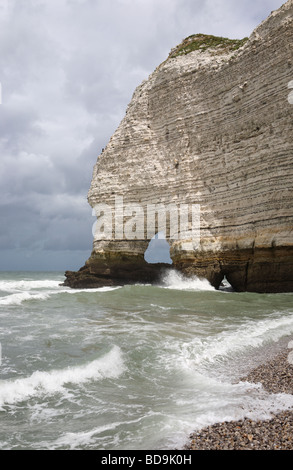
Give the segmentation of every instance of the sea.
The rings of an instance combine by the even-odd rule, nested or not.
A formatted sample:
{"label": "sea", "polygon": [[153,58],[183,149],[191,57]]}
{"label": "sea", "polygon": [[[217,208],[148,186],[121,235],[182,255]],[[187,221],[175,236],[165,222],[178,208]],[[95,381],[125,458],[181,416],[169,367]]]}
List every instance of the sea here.
{"label": "sea", "polygon": [[282,348],[288,347],[293,334],[293,294],[273,294],[235,293],[225,280],[220,290],[216,291],[207,281],[196,278],[186,278],[172,269],[165,271],[158,285],[137,285],[74,290],[63,286],[64,272],[0,272],[0,450],[162,450],[183,449],[193,431],[220,421],[238,420],[244,417],[266,419],[273,413],[287,409],[293,405],[293,395],[267,393],[260,385],[241,380],[251,369],[268,359]]}

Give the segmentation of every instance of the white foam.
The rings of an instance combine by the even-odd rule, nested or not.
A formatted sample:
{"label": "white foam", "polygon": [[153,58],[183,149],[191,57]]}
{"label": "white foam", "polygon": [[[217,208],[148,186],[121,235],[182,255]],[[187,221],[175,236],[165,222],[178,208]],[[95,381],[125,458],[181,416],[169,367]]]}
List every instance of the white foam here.
{"label": "white foam", "polygon": [[[52,280],[51,289],[49,284],[46,280],[42,286],[42,281],[32,282],[32,284],[26,284],[24,280],[23,283],[8,283],[6,287],[2,289],[10,294],[5,296],[0,297],[0,305],[21,305],[23,302],[33,300],[45,300],[53,295],[65,293],[73,295],[80,293],[87,292],[85,293],[109,292],[121,288],[120,286],[114,287],[104,287],[92,289],[71,289],[60,285],[60,281],[56,282]],[[42,287],[47,289],[40,290]],[[20,287],[22,284],[22,290]],[[55,288],[53,291],[52,287]]]}
{"label": "white foam", "polygon": [[205,371],[212,365],[221,364],[226,359],[232,359],[247,360],[248,353],[272,343],[276,343],[284,337],[293,333],[293,317],[291,313],[279,317],[276,313],[276,317],[257,321],[248,321],[237,328],[232,330],[225,330],[217,334],[209,336],[205,338],[196,337],[183,343],[180,341],[165,342],[165,346],[170,350],[174,350],[173,354],[165,356],[166,367],[171,368],[175,367],[189,371]]}
{"label": "white foam", "polygon": [[122,288],[122,286],[106,286],[104,287],[97,288],[83,289],[75,289],[67,288],[60,292],[65,292],[69,294],[84,293],[89,293],[108,292],[113,291]]}
{"label": "white foam", "polygon": [[[141,423],[146,420],[149,420],[150,417],[155,416],[161,415],[162,414],[151,410],[133,419],[127,419],[128,415],[126,413],[121,421],[114,422],[110,422],[110,421],[106,424],[96,427],[87,431],[73,432],[69,432],[65,433],[54,442],[50,442],[49,446],[46,444],[43,445],[44,448],[57,449],[67,447],[71,450],[77,449],[84,446],[88,446],[92,444],[96,444],[103,439],[102,434],[110,430],[110,432],[118,428],[125,430],[130,426],[132,427],[134,424]],[[114,441],[115,439],[114,435],[113,437]]]}
{"label": "white foam", "polygon": [[[193,430],[202,428],[209,425],[212,425],[218,422],[225,422],[241,420],[247,418],[254,420],[266,420],[271,418],[275,414],[292,408],[293,404],[293,396],[290,394],[271,394],[265,391],[261,388],[251,388],[252,384],[247,383],[242,392],[237,396],[227,395],[226,400],[224,396],[220,397],[218,401],[214,399],[210,404],[210,410],[207,409],[193,420]],[[231,389],[235,394],[235,385]]]}
{"label": "white foam", "polygon": [[163,285],[161,286],[170,289],[179,290],[202,291],[215,291],[215,288],[210,284],[208,280],[204,279],[200,279],[196,276],[190,277],[186,277],[180,273],[174,270],[169,270],[164,276],[162,280]]}
{"label": "white foam", "polygon": [[118,377],[125,369],[121,351],[119,347],[114,346],[108,354],[87,364],[82,366],[70,367],[61,370],[41,371],[36,371],[29,377],[10,380],[0,382],[0,406],[7,404],[13,404],[40,395],[57,393],[65,391],[66,384],[81,384],[93,380],[102,379],[108,377]]}
{"label": "white foam", "polygon": [[5,281],[0,281],[0,290],[10,292],[22,290],[29,291],[33,289],[48,289],[59,288],[61,281],[53,280],[21,280],[17,281],[13,280],[9,280]]}
{"label": "white foam", "polygon": [[51,293],[42,293],[36,294],[28,292],[19,292],[21,293],[16,293],[3,297],[0,298],[0,306],[3,305],[21,305],[24,301],[35,300],[44,300],[48,298],[50,294]]}
{"label": "white foam", "polygon": [[0,281],[0,291],[5,292],[9,295],[7,295],[0,297],[0,306],[15,305],[21,305],[23,302],[31,300],[46,300],[50,295],[55,294],[62,291],[60,285],[60,280],[53,280],[48,279],[44,280],[21,280],[17,281],[13,280]]}
{"label": "white foam", "polygon": [[54,443],[50,443],[50,447],[57,448],[62,448],[67,447],[71,450],[77,449],[81,446],[87,446],[92,443],[96,441],[97,435],[106,431],[110,431],[118,427],[122,423],[118,422],[110,423],[107,425],[97,427],[92,430],[80,432],[69,432],[57,439]]}

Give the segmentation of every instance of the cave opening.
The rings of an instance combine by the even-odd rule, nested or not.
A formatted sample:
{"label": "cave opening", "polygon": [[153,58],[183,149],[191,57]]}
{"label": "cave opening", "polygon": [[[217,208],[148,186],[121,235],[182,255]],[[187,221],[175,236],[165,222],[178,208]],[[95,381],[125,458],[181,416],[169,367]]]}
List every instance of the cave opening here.
{"label": "cave opening", "polygon": [[144,258],[147,263],[152,264],[164,263],[172,265],[173,264],[172,260],[170,256],[170,246],[165,237],[165,232],[157,232],[150,241],[148,246],[144,254]]}

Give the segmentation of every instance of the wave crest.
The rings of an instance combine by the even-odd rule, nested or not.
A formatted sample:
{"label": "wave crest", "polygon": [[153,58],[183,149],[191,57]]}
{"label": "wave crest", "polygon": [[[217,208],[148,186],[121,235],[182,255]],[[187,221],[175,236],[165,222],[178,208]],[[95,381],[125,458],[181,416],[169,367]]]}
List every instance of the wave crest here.
{"label": "wave crest", "polygon": [[12,404],[34,397],[46,394],[63,393],[67,384],[73,384],[78,385],[93,380],[100,380],[106,378],[115,378],[122,374],[125,369],[122,353],[119,347],[115,346],[107,354],[83,366],[69,367],[61,370],[41,371],[36,371],[29,377],[3,381],[0,384],[0,406],[7,404]]}
{"label": "wave crest", "polygon": [[171,270],[166,272],[162,279],[162,286],[169,289],[180,290],[203,291],[215,291],[215,288],[210,284],[208,280],[199,278],[195,276],[187,277],[175,270]]}

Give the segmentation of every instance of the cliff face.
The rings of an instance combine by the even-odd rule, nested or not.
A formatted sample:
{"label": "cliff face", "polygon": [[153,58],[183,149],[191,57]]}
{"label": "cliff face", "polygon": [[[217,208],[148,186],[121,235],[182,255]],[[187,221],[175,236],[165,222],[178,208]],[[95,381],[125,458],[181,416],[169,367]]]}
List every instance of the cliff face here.
{"label": "cliff face", "polygon": [[[128,282],[151,282],[156,280],[164,266],[147,264],[144,259],[144,253],[152,236],[164,226],[160,216],[151,220],[153,205],[161,204],[161,209],[167,213],[165,231],[174,267],[187,275],[195,275],[206,278],[217,288],[224,275],[237,291],[276,292],[293,291],[293,107],[288,98],[293,75],[293,0],[289,0],[258,27],[247,41],[240,42],[200,35],[190,37],[171,52],[169,57],[135,91],[124,118],[97,161],[88,196],[89,203],[101,216],[94,239],[92,255],[78,273],[67,272],[66,284],[72,287],[90,287]],[[168,216],[170,207],[184,218],[187,208],[189,212],[189,226],[185,225]],[[195,220],[190,214],[194,208]]]}

